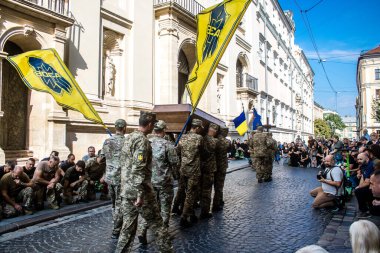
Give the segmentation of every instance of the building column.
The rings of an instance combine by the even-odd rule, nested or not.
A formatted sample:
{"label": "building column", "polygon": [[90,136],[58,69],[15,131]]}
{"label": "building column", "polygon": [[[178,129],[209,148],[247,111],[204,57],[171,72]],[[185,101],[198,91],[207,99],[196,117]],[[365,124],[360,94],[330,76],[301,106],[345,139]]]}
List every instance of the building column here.
{"label": "building column", "polygon": [[157,42],[158,45],[156,61],[156,66],[157,70],[155,71],[158,78],[157,79],[155,91],[155,101],[158,105],[164,101],[170,104],[178,104],[178,57],[179,53],[178,42],[179,38],[178,25],[178,21],[174,19],[170,14],[166,16],[161,16],[158,25],[158,36],[159,38]]}
{"label": "building column", "polygon": [[[3,76],[3,61],[7,56],[8,54],[5,52],[0,52],[0,123],[3,117],[4,113],[2,110],[1,106],[2,102],[2,98]],[[0,147],[0,164],[4,164],[5,162],[5,153],[1,146]],[[1,135],[0,138],[1,139],[4,137]],[[1,144],[3,142],[1,141],[0,141]],[[1,131],[0,130],[0,135],[1,133]]]}

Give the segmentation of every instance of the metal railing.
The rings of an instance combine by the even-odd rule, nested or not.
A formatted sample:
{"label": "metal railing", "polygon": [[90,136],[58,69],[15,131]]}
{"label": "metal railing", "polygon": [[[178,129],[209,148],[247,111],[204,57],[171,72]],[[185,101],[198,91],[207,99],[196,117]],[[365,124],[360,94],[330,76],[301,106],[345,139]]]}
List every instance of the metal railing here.
{"label": "metal railing", "polygon": [[62,15],[67,16],[69,15],[69,0],[20,0],[18,1],[25,2],[32,3],[32,4],[40,6],[46,9],[50,10],[54,12]]}
{"label": "metal railing", "polygon": [[195,16],[196,15],[204,9],[205,9],[203,6],[196,1],[194,0],[154,0],[154,6],[167,3],[175,3],[177,4],[190,13]]}
{"label": "metal railing", "polygon": [[252,76],[247,73],[245,74],[246,76],[245,75],[246,82],[246,86],[250,89],[256,91],[258,91],[258,79]]}

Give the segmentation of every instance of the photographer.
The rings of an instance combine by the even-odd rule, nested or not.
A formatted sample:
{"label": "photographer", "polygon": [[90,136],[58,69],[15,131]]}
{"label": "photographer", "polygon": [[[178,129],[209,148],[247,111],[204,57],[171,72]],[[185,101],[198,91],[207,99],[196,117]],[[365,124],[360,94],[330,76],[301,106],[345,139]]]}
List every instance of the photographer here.
{"label": "photographer", "polygon": [[326,168],[322,174],[317,175],[318,181],[322,183],[322,186],[315,189],[310,192],[310,196],[315,197],[314,203],[313,201],[312,207],[317,209],[318,208],[333,207],[335,204],[334,199],[335,201],[336,197],[341,195],[342,190],[341,185],[343,178],[343,173],[340,168],[335,166],[335,160],[333,155],[327,155],[324,162]]}

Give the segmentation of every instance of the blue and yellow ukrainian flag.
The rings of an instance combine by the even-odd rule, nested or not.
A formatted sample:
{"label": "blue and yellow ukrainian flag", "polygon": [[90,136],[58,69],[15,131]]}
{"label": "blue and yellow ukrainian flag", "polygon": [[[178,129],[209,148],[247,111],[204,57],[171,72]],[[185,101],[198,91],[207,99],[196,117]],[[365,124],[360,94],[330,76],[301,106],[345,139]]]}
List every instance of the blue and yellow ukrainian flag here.
{"label": "blue and yellow ukrainian flag", "polygon": [[186,87],[190,96],[191,102],[195,110],[208,84],[209,81],[213,74],[231,39],[251,1],[252,0],[225,0],[221,3],[204,10],[197,15],[197,36],[196,49],[197,61],[189,77]]}
{"label": "blue and yellow ukrainian flag", "polygon": [[234,124],[236,129],[239,134],[239,135],[243,136],[248,130],[248,126],[246,121],[245,112],[243,111],[240,115],[233,120]]}
{"label": "blue and yellow ukrainian flag", "polygon": [[31,51],[14,56],[8,57],[7,60],[13,65],[28,88],[39,91],[46,92],[52,95],[58,104],[64,107],[81,112],[86,119],[104,125],[102,120],[87,98],[58,54],[55,49],[48,49],[42,50]]}

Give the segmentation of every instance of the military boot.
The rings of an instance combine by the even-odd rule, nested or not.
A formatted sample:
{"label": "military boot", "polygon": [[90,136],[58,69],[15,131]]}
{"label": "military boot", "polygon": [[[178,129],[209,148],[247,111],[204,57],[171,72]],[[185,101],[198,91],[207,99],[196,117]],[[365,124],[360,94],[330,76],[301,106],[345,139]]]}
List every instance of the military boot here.
{"label": "military boot", "polygon": [[198,221],[198,219],[196,215],[191,215],[190,218],[190,222],[193,223],[197,223]]}
{"label": "military boot", "polygon": [[148,244],[147,239],[147,229],[143,229],[139,235],[138,234],[138,239],[140,243],[140,244],[145,245],[147,245]]}
{"label": "military boot", "polygon": [[180,222],[180,226],[186,228],[186,227],[190,227],[191,225],[191,223],[185,218],[181,218]]}

